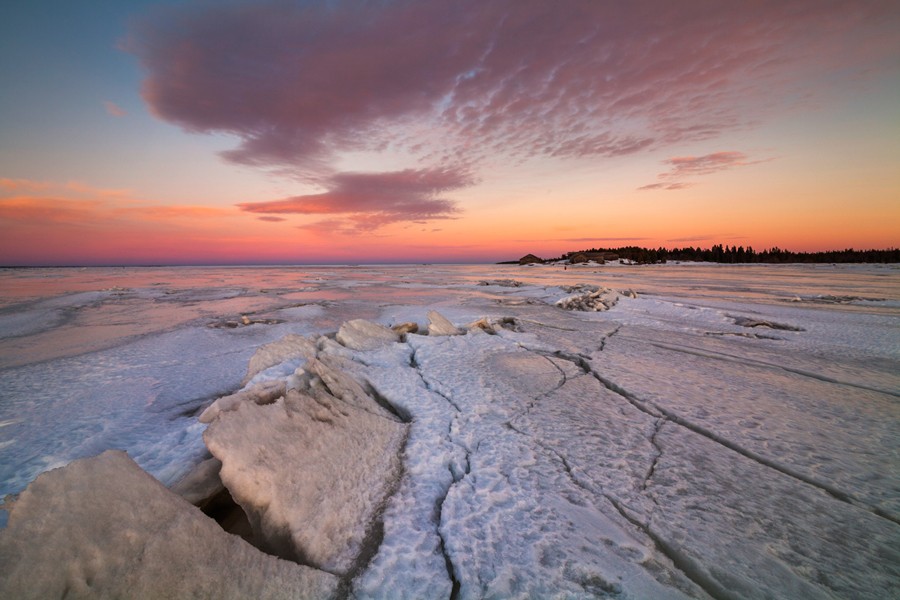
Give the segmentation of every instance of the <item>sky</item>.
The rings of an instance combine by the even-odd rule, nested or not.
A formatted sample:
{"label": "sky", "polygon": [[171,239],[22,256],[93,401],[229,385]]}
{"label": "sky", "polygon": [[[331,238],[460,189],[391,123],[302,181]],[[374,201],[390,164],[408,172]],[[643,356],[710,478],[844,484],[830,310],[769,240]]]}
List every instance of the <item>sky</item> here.
{"label": "sky", "polygon": [[706,0],[418,1],[188,2],[31,0],[0,5],[0,265],[381,263],[386,262],[493,262],[533,253],[546,258],[590,247],[735,245],[803,251],[900,247],[900,3],[820,0]]}

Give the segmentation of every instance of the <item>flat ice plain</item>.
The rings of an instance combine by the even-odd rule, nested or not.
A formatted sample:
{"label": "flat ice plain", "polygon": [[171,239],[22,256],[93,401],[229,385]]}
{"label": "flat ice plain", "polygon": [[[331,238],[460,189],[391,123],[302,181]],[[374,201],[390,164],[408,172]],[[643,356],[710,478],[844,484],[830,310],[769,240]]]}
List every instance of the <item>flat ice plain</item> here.
{"label": "flat ice plain", "polygon": [[[614,265],[297,267],[0,269],[0,497],[7,496],[0,534],[0,597],[689,598],[900,598],[900,270],[897,265],[664,265],[639,267]],[[242,508],[210,509],[225,495]],[[389,328],[415,322],[418,333]]]}

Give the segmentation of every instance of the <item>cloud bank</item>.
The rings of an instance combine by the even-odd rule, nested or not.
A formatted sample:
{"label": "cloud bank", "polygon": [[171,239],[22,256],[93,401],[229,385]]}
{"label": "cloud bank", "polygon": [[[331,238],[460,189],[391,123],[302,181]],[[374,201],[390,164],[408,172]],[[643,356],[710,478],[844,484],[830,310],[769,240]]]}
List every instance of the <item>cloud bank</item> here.
{"label": "cloud bank", "polygon": [[449,218],[459,211],[453,201],[437,197],[441,193],[468,186],[472,183],[471,175],[463,171],[447,169],[423,170],[408,169],[403,171],[380,173],[341,173],[333,175],[323,184],[328,188],[326,192],[292,197],[275,201],[242,203],[238,206],[245,211],[270,215],[289,214],[318,215],[350,215],[346,220],[331,219],[315,224],[317,230],[358,231],[373,230],[390,223],[406,221],[423,221]]}
{"label": "cloud bank", "polygon": [[[136,24],[124,46],[140,59],[146,73],[142,95],[157,116],[193,132],[219,132],[237,136],[240,145],[224,154],[229,161],[282,171],[326,186],[328,193],[266,203],[268,210],[357,215],[357,223],[399,220],[406,209],[411,220],[452,214],[453,204],[420,196],[397,199],[377,191],[392,175],[386,172],[367,201],[357,174],[342,174],[336,166],[341,153],[359,151],[393,152],[415,162],[417,169],[475,168],[486,159],[603,159],[712,139],[727,131],[749,127],[786,102],[814,94],[816,79],[845,68],[879,69],[893,43],[890,23],[898,21],[890,3],[818,0],[768,1],[750,3],[574,0],[562,4],[540,0],[429,2],[212,2],[161,9]],[[669,181],[650,185],[675,189],[686,184]]]}

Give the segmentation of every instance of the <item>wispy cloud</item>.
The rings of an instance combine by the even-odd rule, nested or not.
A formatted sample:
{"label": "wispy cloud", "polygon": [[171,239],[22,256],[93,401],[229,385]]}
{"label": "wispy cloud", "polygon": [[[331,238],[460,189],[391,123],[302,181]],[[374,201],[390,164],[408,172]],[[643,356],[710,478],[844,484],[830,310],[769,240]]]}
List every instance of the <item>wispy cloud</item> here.
{"label": "wispy cloud", "polygon": [[723,236],[716,234],[699,234],[697,235],[668,239],[665,241],[670,242],[681,243],[688,242],[707,241],[715,239],[721,239]]}
{"label": "wispy cloud", "polygon": [[400,222],[421,222],[452,217],[459,211],[454,201],[440,197],[443,193],[472,185],[473,179],[465,170],[451,169],[410,169],[401,171],[381,173],[337,173],[324,182],[327,190],[321,193],[291,197],[275,201],[242,203],[238,205],[244,211],[271,215],[292,214],[315,215],[342,215],[302,227],[321,232],[373,231],[389,224]]}
{"label": "wispy cloud", "polygon": [[763,162],[762,160],[750,160],[744,153],[736,151],[720,151],[701,156],[681,156],[668,159],[662,162],[670,166],[669,170],[658,175],[659,182],[648,184],[640,187],[639,190],[676,190],[691,187],[693,183],[683,180],[691,177],[707,175],[722,171]]}
{"label": "wispy cloud", "polygon": [[113,102],[108,100],[103,102],[105,110],[108,114],[114,117],[124,117],[127,113],[125,110]]}
{"label": "wispy cloud", "polygon": [[25,179],[0,178],[0,196],[8,195],[11,191],[23,195],[50,195],[83,197],[120,198],[128,197],[132,193],[129,189],[113,188],[101,188],[77,181],[71,181],[63,183],[50,181],[41,181]]}
{"label": "wispy cloud", "polygon": [[578,243],[603,242],[616,242],[639,241],[650,239],[645,237],[587,237],[583,238],[567,238],[548,241],[560,241]]}
{"label": "wispy cloud", "polygon": [[668,183],[662,182],[658,182],[639,187],[638,190],[676,190],[689,188],[692,184],[685,182],[672,182]]}
{"label": "wispy cloud", "polygon": [[79,182],[60,183],[19,179],[0,179],[0,221],[27,223],[46,223],[84,225],[119,222],[164,222],[191,221],[232,216],[239,214],[233,209],[211,206],[154,204],[132,198],[128,190],[100,188]]}
{"label": "wispy cloud", "polygon": [[728,233],[723,234],[699,234],[690,236],[667,239],[666,242],[682,243],[686,242],[713,241],[731,241],[745,239],[747,237]]}
{"label": "wispy cloud", "polygon": [[30,222],[47,224],[74,223],[91,223],[103,206],[103,202],[99,200],[83,200],[46,197],[24,196],[14,196],[0,199],[0,221],[15,222]]}
{"label": "wispy cloud", "polygon": [[665,160],[664,163],[671,165],[671,170],[660,177],[676,179],[691,176],[709,174],[739,166],[744,166],[761,162],[759,161],[750,161],[744,153],[735,151],[722,151],[700,156],[687,156],[675,157]]}

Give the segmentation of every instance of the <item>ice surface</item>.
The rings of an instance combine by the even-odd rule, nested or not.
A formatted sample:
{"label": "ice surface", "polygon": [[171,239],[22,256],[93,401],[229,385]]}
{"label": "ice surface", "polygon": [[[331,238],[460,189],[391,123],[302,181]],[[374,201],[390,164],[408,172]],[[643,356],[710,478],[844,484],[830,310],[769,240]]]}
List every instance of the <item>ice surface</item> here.
{"label": "ice surface", "polygon": [[454,325],[445,317],[436,311],[433,310],[428,312],[427,316],[429,321],[428,328],[429,335],[436,336],[457,335],[461,332],[459,328]]}
{"label": "ice surface", "polygon": [[[758,344],[768,344],[764,360],[745,354],[740,341],[726,345],[731,353],[725,354],[722,339],[672,333],[662,336],[650,331],[623,327],[595,360],[597,372],[640,403],[718,439],[726,440],[736,449],[831,492],[849,497],[900,522],[900,474],[896,470],[896,456],[880,450],[896,442],[900,410],[897,394],[870,388],[857,371],[843,378],[832,363],[830,376],[789,368],[795,363],[777,344],[763,340]],[[881,377],[874,373],[869,381],[876,384]]]}
{"label": "ice surface", "polygon": [[247,373],[243,381],[244,384],[248,383],[254,376],[267,369],[285,362],[292,358],[315,356],[315,345],[306,337],[294,334],[290,334],[270,344],[264,345],[257,349],[250,361]]}
{"label": "ice surface", "polygon": [[[668,265],[656,267],[602,266],[460,267],[420,266],[160,270],[116,279],[112,273],[54,274],[55,297],[30,292],[0,301],[7,326],[0,353],[10,366],[0,371],[0,477],[4,492],[18,492],[41,471],[113,447],[123,448],[156,477],[175,489],[199,505],[226,485],[261,534],[254,542],[263,550],[336,573],[339,595],[360,598],[589,598],[888,598],[900,587],[900,469],[895,452],[900,445],[900,270],[890,267]],[[80,347],[71,333],[89,336],[102,315],[120,321]],[[252,325],[224,330],[208,325],[248,315]],[[564,310],[557,302],[576,297],[575,307],[608,311]],[[97,491],[101,506],[117,491],[108,486]],[[59,339],[54,355],[33,349]],[[246,544],[255,561],[272,559]],[[16,516],[8,531],[24,535]],[[66,577],[47,568],[48,581]],[[40,282],[22,277],[29,291]]]}
{"label": "ice surface", "polygon": [[7,529],[0,531],[0,597],[21,599],[70,598],[236,598],[333,597],[338,581],[332,575],[263,554],[236,536],[224,532],[218,525],[144,472],[122,452],[109,451],[97,457],[75,461],[66,467],[40,475],[16,501]]}
{"label": "ice surface", "polygon": [[341,575],[350,574],[362,549],[375,514],[400,475],[400,454],[407,427],[377,404],[349,375],[337,372],[313,358],[307,366],[315,376],[304,390],[292,389],[274,399],[275,393],[269,394],[270,402],[258,404],[254,397],[229,396],[227,404],[209,416],[222,398],[201,417],[211,424],[203,436],[209,449],[222,463],[220,477],[236,502],[242,506],[263,546],[269,552]]}
{"label": "ice surface", "polygon": [[372,350],[389,343],[399,341],[399,334],[379,324],[361,319],[354,319],[342,325],[336,336],[337,341],[350,348],[360,350]]}
{"label": "ice surface", "polygon": [[667,423],[656,438],[660,453],[649,489],[656,511],[651,515],[649,529],[677,554],[720,597],[759,598],[888,598],[896,592],[900,571],[900,526],[863,509],[840,501],[829,494],[735,452],[725,452],[713,440]]}

